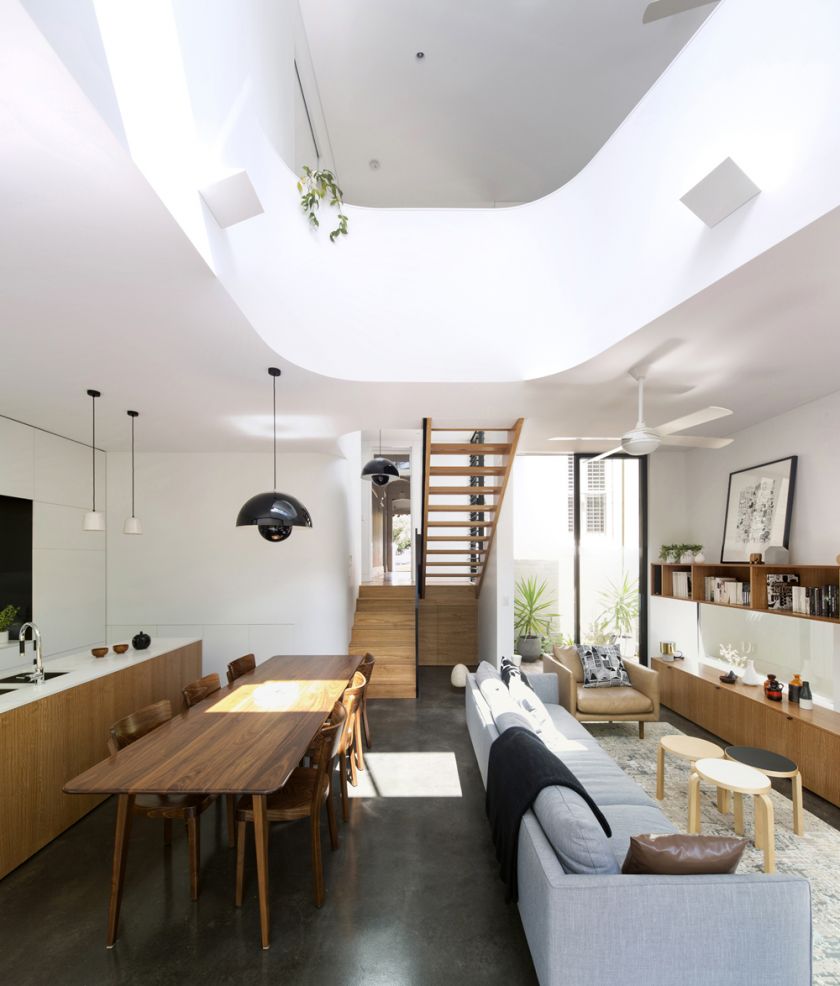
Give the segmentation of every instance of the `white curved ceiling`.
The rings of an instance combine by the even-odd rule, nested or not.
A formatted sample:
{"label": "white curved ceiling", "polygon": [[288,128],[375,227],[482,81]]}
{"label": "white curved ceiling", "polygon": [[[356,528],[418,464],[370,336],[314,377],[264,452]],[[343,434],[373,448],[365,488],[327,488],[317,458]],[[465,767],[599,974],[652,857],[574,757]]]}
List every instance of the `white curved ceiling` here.
{"label": "white curved ceiling", "polygon": [[[321,144],[328,142],[348,201],[363,206],[454,207],[520,203],[543,197],[567,182],[590,160],[709,14],[709,6],[644,25],[641,19],[648,0],[458,0],[368,0],[363,5],[354,0],[300,0],[318,90],[307,94],[310,103],[320,96],[328,133],[318,133]],[[378,171],[368,167],[371,158],[381,162]]]}

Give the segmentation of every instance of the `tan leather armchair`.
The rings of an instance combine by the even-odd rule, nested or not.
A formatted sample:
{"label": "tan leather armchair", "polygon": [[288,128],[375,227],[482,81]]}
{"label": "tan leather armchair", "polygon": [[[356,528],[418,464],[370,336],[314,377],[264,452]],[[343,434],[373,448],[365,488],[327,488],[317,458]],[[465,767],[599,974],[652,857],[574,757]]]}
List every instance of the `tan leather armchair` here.
{"label": "tan leather armchair", "polygon": [[555,646],[552,655],[543,654],[543,671],[557,674],[559,690],[559,704],[580,721],[639,721],[639,737],[644,739],[644,722],[659,720],[660,706],[658,672],[628,660],[625,666],[632,685],[608,688],[584,688],[583,683],[583,669],[576,649]]}

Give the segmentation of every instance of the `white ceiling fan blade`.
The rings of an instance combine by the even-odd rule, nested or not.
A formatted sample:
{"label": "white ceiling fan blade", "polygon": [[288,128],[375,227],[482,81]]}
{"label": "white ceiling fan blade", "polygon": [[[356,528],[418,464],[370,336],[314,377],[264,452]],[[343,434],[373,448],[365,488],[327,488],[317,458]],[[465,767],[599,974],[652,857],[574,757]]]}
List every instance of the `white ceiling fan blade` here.
{"label": "white ceiling fan blade", "polygon": [[723,448],[733,443],[734,439],[730,438],[713,438],[697,436],[662,436],[662,444],[665,445],[692,448],[715,449]]}
{"label": "white ceiling fan blade", "polygon": [[696,8],[718,2],[718,0],[653,0],[647,6],[643,15],[643,23],[648,23]]}
{"label": "white ceiling fan blade", "polygon": [[593,462],[603,460],[614,454],[622,452],[623,450],[621,446],[619,446],[610,450],[600,454],[586,461]]}
{"label": "white ceiling fan blade", "polygon": [[591,442],[595,441],[602,442],[619,442],[621,437],[615,436],[557,436],[548,439],[549,441],[560,442]]}
{"label": "white ceiling fan blade", "polygon": [[668,435],[707,423],[732,414],[731,410],[723,407],[711,406],[704,409],[659,425],[654,429],[661,435]]}

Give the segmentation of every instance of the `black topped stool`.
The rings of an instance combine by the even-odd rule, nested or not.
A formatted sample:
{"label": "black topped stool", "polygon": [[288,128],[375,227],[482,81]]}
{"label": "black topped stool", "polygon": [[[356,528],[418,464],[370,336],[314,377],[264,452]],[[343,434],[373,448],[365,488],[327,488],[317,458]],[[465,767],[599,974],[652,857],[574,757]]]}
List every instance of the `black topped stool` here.
{"label": "black topped stool", "polygon": [[793,832],[801,836],[804,831],[801,775],[795,762],[787,757],[762,749],[745,746],[729,746],[724,749],[726,758],[754,768],[768,777],[792,778]]}

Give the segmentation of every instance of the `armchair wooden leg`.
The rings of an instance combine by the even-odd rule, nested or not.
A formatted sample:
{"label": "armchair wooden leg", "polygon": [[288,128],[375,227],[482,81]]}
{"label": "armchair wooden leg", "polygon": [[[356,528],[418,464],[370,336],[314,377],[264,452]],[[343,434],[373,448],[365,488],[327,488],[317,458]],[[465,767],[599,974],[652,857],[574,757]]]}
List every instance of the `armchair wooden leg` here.
{"label": "armchair wooden leg", "polygon": [[196,901],[199,895],[200,846],[200,815],[189,815],[186,820],[189,846],[191,900]]}
{"label": "armchair wooden leg", "polygon": [[640,740],[644,740],[645,736],[645,725],[644,721],[639,721],[638,725],[639,727],[639,736]]}
{"label": "armchair wooden leg", "polygon": [[242,907],[244,888],[244,866],[247,838],[247,823],[239,820],[236,841],[236,866],[235,889],[235,907]]}

